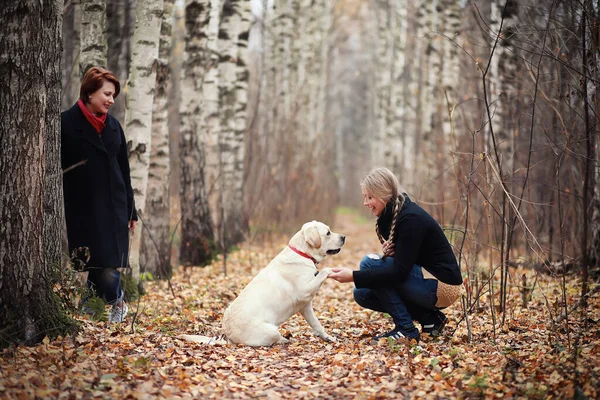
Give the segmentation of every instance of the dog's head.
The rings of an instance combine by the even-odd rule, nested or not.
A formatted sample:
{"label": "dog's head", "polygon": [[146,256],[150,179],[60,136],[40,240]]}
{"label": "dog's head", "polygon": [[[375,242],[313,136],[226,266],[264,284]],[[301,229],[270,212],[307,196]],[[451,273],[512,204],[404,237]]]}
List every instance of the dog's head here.
{"label": "dog's head", "polygon": [[338,254],[345,242],[345,235],[332,232],[328,226],[323,223],[316,221],[312,221],[304,224],[302,228],[290,241],[290,245],[295,247],[313,257],[319,262],[327,255]]}

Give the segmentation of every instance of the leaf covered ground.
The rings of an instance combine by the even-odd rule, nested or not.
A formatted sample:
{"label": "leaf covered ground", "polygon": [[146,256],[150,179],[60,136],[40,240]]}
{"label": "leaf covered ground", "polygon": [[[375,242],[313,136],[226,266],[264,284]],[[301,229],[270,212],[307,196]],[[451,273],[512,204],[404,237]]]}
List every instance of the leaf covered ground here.
{"label": "leaf covered ground", "polygon": [[[425,338],[417,345],[371,342],[372,335],[391,329],[390,317],[362,309],[352,301],[352,285],[326,280],[314,302],[314,308],[326,331],[339,339],[334,343],[326,343],[312,334],[307,323],[296,316],[282,326],[282,333],[291,340],[289,344],[263,348],[254,348],[238,345],[207,345],[184,342],[176,337],[184,333],[217,335],[223,311],[249,280],[285,246],[285,238],[267,243],[247,243],[228,257],[226,277],[221,260],[206,268],[179,268],[172,279],[173,293],[165,282],[146,283],[147,294],[137,303],[131,304],[128,323],[118,325],[92,321],[87,317],[78,316],[83,328],[76,336],[48,340],[35,347],[16,346],[3,350],[0,362],[0,398],[13,399],[51,398],[70,399],[286,398],[586,398],[600,398],[600,339],[598,294],[591,297],[586,319],[576,312],[566,321],[553,322],[561,308],[562,294],[559,279],[540,276],[527,308],[523,308],[517,286],[509,297],[505,325],[498,326],[501,315],[497,313],[495,330],[487,294],[482,297],[466,322],[462,317],[462,305],[458,302],[445,311],[450,320],[443,337],[436,339]],[[347,235],[348,241],[341,253],[325,260],[321,266],[350,266],[355,268],[362,255],[379,249],[371,222],[366,225],[353,217],[341,216],[333,228]],[[567,278],[567,303],[570,308],[579,299],[580,285],[576,275]],[[520,269],[512,272],[517,276],[534,273]],[[136,312],[134,328],[130,322]]]}

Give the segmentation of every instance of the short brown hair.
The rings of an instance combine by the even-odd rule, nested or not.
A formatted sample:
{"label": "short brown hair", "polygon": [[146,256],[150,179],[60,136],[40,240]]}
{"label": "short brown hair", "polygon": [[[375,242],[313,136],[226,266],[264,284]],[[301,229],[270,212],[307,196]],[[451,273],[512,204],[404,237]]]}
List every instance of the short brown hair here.
{"label": "short brown hair", "polygon": [[120,83],[116,76],[110,71],[100,67],[90,67],[83,77],[80,89],[80,99],[86,104],[89,100],[89,96],[93,93],[100,89],[105,81],[108,81],[114,84],[115,88],[115,93],[113,97],[116,98],[120,92]]}

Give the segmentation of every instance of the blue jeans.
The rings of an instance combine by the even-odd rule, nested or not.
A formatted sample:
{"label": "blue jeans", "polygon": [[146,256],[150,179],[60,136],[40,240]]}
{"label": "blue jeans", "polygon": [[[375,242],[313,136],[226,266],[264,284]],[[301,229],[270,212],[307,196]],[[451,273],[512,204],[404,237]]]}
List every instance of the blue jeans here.
{"label": "blue jeans", "polygon": [[[410,329],[414,328],[413,320],[417,320],[422,325],[428,322],[436,312],[437,292],[438,281],[434,279],[424,279],[420,265],[414,265],[407,279],[402,282],[390,282],[388,287],[372,289],[368,288],[354,288],[354,300],[363,307],[376,311],[388,313],[392,318],[396,326],[405,329]],[[376,259],[366,256],[360,261],[360,270],[370,270],[393,265],[394,261],[393,257],[388,257],[384,260],[380,258]]]}
{"label": "blue jeans", "polygon": [[87,287],[95,292],[96,296],[104,300],[108,304],[114,304],[123,299],[123,291],[121,287],[121,279],[119,271],[114,268],[90,268],[89,271],[87,281]]}

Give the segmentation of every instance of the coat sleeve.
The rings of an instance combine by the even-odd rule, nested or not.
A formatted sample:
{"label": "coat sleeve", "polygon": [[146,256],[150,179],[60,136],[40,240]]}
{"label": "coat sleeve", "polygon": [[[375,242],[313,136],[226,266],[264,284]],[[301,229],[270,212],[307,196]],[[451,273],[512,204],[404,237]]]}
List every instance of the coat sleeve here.
{"label": "coat sleeve", "polygon": [[128,210],[129,220],[138,220],[134,197],[133,190],[131,183],[130,168],[129,164],[126,139],[123,131],[121,127],[120,128],[121,144],[118,155],[118,161],[126,188],[127,196]]}
{"label": "coat sleeve", "polygon": [[397,224],[394,263],[388,266],[371,270],[353,271],[353,276],[356,288],[377,288],[390,286],[391,282],[402,282],[407,279],[413,267],[417,260],[421,245],[425,236],[426,228],[417,214],[407,214],[400,219]]}

